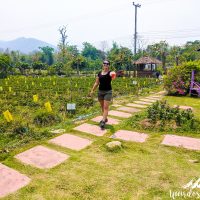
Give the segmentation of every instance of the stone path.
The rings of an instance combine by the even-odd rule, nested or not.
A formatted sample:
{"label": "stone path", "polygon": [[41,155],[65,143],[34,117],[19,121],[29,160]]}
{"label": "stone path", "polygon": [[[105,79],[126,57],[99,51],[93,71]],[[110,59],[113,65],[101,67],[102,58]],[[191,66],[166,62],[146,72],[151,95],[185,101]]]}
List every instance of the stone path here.
{"label": "stone path", "polygon": [[123,111],[127,112],[132,113],[140,112],[142,110],[135,108],[128,107],[122,106],[124,107],[118,107],[117,110]]}
{"label": "stone path", "polygon": [[0,198],[4,197],[9,194],[12,193],[25,186],[30,182],[30,178],[26,177],[25,175],[21,174],[18,172],[0,163]]}
{"label": "stone path", "polygon": [[74,128],[74,130],[75,130],[91,134],[97,136],[102,136],[108,131],[106,130],[101,130],[99,127],[99,126],[86,123],[83,124]]}
{"label": "stone path", "polygon": [[123,105],[115,104],[111,104],[111,106],[115,107],[119,107]]}
{"label": "stone path", "polygon": [[141,142],[141,143],[146,141],[146,140],[148,136],[147,134],[130,131],[124,130],[120,130],[118,131],[111,136],[111,138],[117,139],[121,139],[127,141]]}
{"label": "stone path", "polygon": [[147,108],[148,106],[147,105],[143,105],[131,103],[129,103],[127,104],[125,105],[127,106],[138,108]]}
{"label": "stone path", "polygon": [[149,102],[153,102],[153,103],[157,101],[158,100],[153,99],[155,100],[151,99],[143,98],[145,99],[138,99],[141,101]]}
{"label": "stone path", "polygon": [[35,147],[30,149],[15,156],[15,158],[19,159],[23,163],[32,165],[38,168],[44,169],[45,168],[50,168],[54,167],[63,162],[67,159],[69,158],[69,156],[65,154],[59,152],[42,146],[37,146]]}
{"label": "stone path", "polygon": [[161,97],[154,97],[148,96],[150,97],[145,97],[145,99],[156,100],[161,100]]}
{"label": "stone path", "polygon": [[161,92],[157,92],[157,96],[160,95],[165,95],[167,93],[164,91],[159,91]]}
{"label": "stone path", "polygon": [[174,107],[174,108],[178,106],[179,108],[185,110],[189,109],[193,110],[193,107],[189,106],[185,106],[177,105],[172,106]]}
{"label": "stone path", "polygon": [[132,116],[130,113],[121,112],[121,111],[112,110],[108,112],[108,115],[110,115],[122,118],[128,118]]}
{"label": "stone path", "polygon": [[149,96],[149,98],[161,98],[161,96],[159,95],[152,95],[154,96]]}
{"label": "stone path", "polygon": [[134,103],[144,105],[151,105],[153,103],[149,102],[139,101],[134,101]]}
{"label": "stone path", "polygon": [[[29,164],[42,169],[46,168],[50,168],[54,167],[67,160],[70,156],[66,154],[57,151],[41,146],[37,146],[30,149],[15,156],[15,158],[19,160],[25,164]],[[109,111],[109,115],[107,124],[112,125],[118,125],[122,120],[110,117],[110,115],[116,117],[123,118],[127,118],[131,117],[133,113],[141,111],[141,109],[146,108],[154,102],[162,98],[163,92],[152,95],[129,103],[125,105],[127,106],[116,104],[111,105],[117,109]],[[11,193],[16,191],[30,182],[30,178],[27,177],[14,170],[7,167],[0,163],[0,197],[3,197]],[[51,132],[57,134],[63,134],[52,139],[49,142],[63,147],[78,151],[83,149],[92,144],[93,141],[85,138],[84,138],[67,133],[66,134],[64,129],[60,129],[56,130],[52,130]],[[173,135],[165,135],[162,144],[171,146],[182,147],[193,150],[200,150],[200,139]],[[148,139],[148,134],[131,131],[123,130],[119,130],[109,137],[126,141],[143,143]],[[73,130],[94,135],[95,136],[102,136],[107,133],[107,130],[101,130],[99,126],[87,123],[84,123],[72,129]],[[99,123],[103,116],[98,116],[90,120]]]}
{"label": "stone path", "polygon": [[182,147],[193,150],[200,150],[200,139],[193,138],[189,137],[173,135],[165,135],[164,140],[163,138],[162,144],[170,146],[181,147]]}
{"label": "stone path", "polygon": [[68,134],[64,134],[62,135],[57,137],[53,139],[49,140],[49,142],[63,147],[69,148],[73,150],[80,150],[87,147],[88,146],[92,143],[92,141],[87,139],[82,138],[74,135]]}

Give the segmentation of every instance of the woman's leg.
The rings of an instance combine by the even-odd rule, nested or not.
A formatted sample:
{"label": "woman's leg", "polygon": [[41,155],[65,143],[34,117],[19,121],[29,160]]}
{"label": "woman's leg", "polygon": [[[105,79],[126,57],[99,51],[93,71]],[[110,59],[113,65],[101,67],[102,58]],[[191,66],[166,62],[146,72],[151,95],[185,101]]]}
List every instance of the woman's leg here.
{"label": "woman's leg", "polygon": [[110,101],[108,101],[104,100],[103,114],[103,121],[105,122],[107,118],[109,109],[109,105]]}
{"label": "woman's leg", "polygon": [[104,100],[99,100],[101,106],[102,114],[103,116],[104,110]]}

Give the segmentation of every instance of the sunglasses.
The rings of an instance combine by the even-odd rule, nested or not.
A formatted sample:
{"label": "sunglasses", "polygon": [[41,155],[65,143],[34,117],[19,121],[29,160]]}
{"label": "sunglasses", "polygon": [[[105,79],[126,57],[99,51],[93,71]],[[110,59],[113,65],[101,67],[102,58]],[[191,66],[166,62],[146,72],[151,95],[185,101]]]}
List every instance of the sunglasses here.
{"label": "sunglasses", "polygon": [[102,63],[105,65],[109,65],[109,63]]}

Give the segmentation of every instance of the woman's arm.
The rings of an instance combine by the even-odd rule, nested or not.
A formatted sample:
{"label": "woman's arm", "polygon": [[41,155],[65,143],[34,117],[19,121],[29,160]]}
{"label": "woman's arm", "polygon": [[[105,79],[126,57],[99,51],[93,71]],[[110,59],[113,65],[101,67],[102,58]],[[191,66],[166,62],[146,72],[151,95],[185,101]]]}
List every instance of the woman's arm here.
{"label": "woman's arm", "polygon": [[99,77],[97,77],[92,89],[90,93],[91,96],[97,87],[98,87],[99,83]]}

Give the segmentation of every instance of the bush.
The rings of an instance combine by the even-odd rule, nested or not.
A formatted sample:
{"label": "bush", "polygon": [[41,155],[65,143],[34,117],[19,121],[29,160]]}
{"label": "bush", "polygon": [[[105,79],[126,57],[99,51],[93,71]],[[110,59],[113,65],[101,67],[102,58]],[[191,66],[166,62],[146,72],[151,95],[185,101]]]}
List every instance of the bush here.
{"label": "bush", "polygon": [[6,132],[8,125],[4,122],[0,122],[0,133],[2,133]]}
{"label": "bush", "polygon": [[191,109],[183,110],[179,109],[179,107],[172,108],[168,105],[166,101],[158,101],[148,108],[147,113],[148,113],[147,116],[153,124],[154,123],[160,122],[160,125],[163,126],[172,122],[171,124],[173,124],[173,122],[175,122],[177,126],[181,126],[185,124],[187,124],[190,128],[194,128],[194,124],[195,118],[194,120],[194,115]]}
{"label": "bush", "polygon": [[27,125],[21,124],[16,127],[14,127],[13,132],[13,133],[21,135],[28,133],[29,129]]}
{"label": "bush", "polygon": [[[191,76],[192,70],[195,70],[196,73],[200,72],[200,61],[191,61],[189,62],[184,63],[180,66],[176,66],[170,69],[168,72],[167,76],[164,76],[164,87],[168,92],[169,94],[174,95],[184,95],[188,94],[190,85]],[[199,77],[197,76],[195,77],[198,82],[199,78]]]}
{"label": "bush", "polygon": [[20,134],[20,136],[30,134],[32,130],[30,129],[28,124],[25,124],[22,120],[18,119],[16,120],[15,120],[11,122],[7,123],[3,122],[3,124],[1,121],[0,126],[0,133],[4,133],[5,134],[9,133],[9,135],[13,137],[13,136],[17,136],[17,138]]}
{"label": "bush", "polygon": [[35,116],[33,121],[34,123],[35,124],[39,126],[44,126],[51,125],[55,123],[57,123],[61,121],[61,118],[57,115],[53,113],[43,112],[40,113]]}

